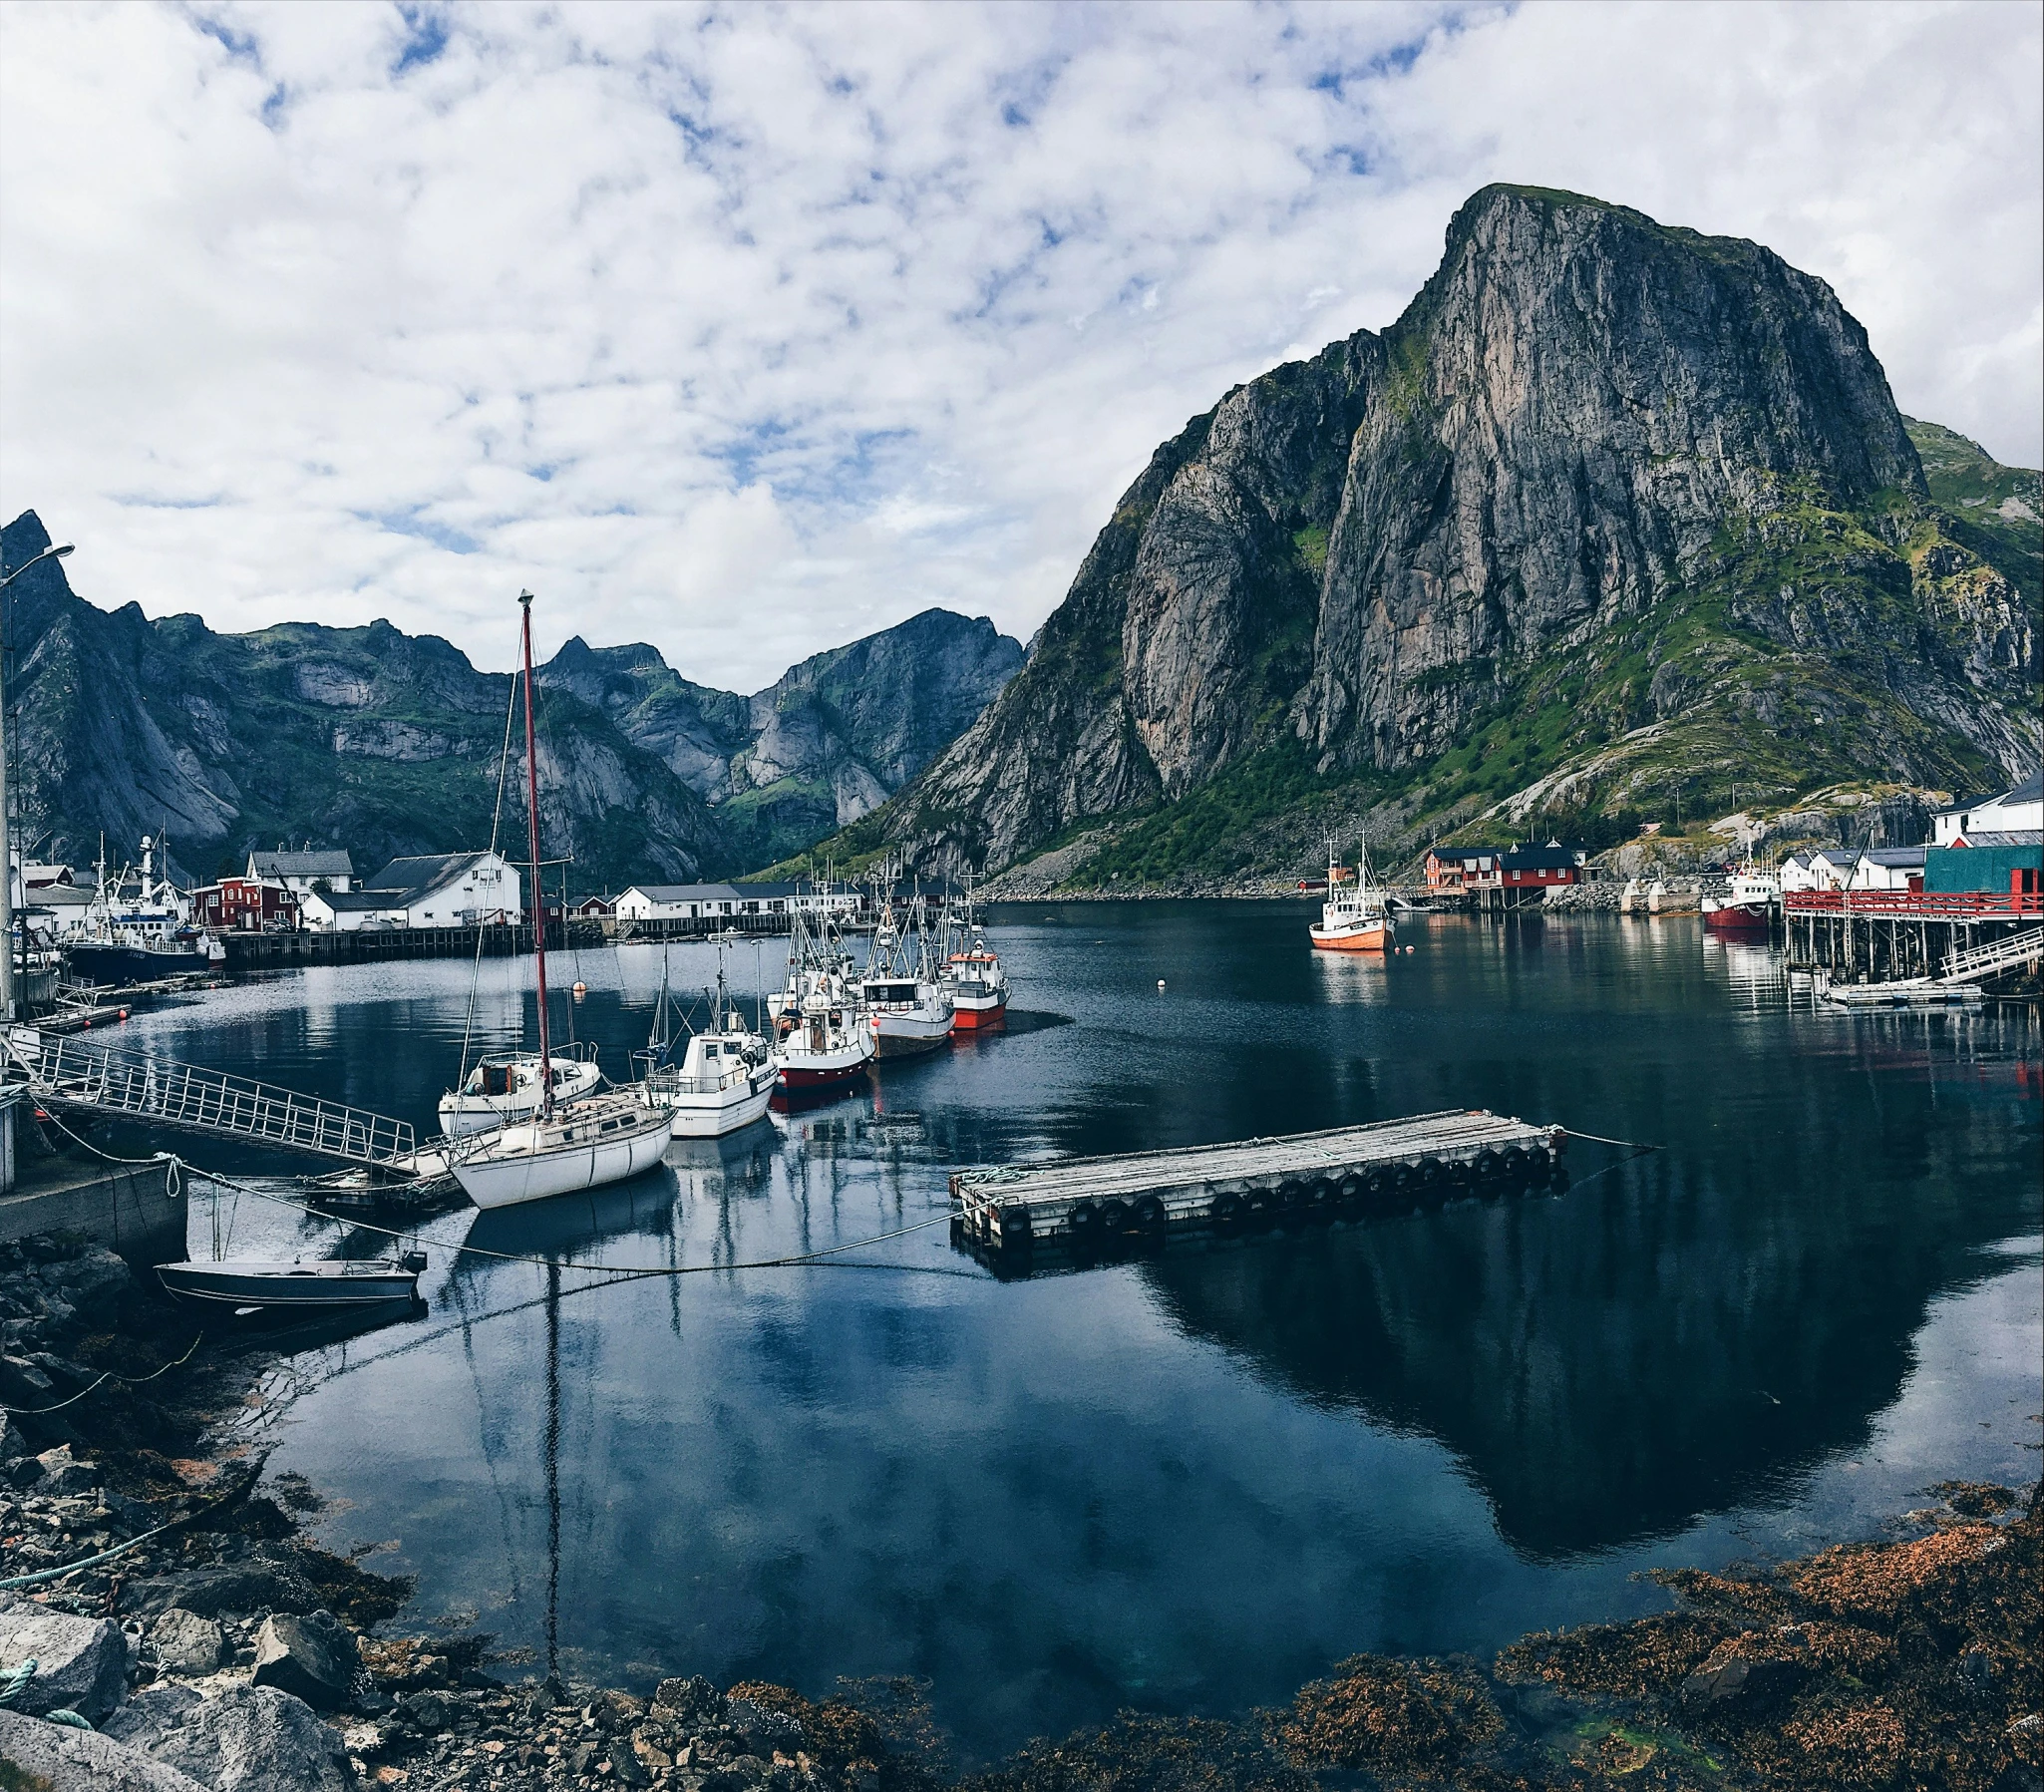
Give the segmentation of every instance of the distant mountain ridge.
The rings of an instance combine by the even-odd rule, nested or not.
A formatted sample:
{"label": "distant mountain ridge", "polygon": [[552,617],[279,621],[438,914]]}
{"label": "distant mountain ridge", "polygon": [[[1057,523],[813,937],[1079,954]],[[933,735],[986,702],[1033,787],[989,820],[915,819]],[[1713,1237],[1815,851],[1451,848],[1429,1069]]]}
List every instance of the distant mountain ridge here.
{"label": "distant mountain ridge", "polygon": [[1901,418],[1865,332],[1828,286],[1755,243],[1701,235],[1583,195],[1500,184],[1474,194],[1450,222],[1441,266],[1389,330],[1355,335],[1234,389],[1166,444],[1117,503],[1020,676],[900,794],[831,843],[842,858],[894,850],[924,871],[999,871],[1054,851],[1063,888],[1178,887],[1307,865],[1328,828],[1404,847],[1463,829],[1620,834],[1679,805],[1721,813],[1847,782],[1978,790],[2021,775],[2039,756],[2040,545],[2035,475],[1999,468],[1960,436]]}
{"label": "distant mountain ridge", "polygon": [[[109,613],[78,596],[52,560],[19,577],[8,591],[8,684],[18,837],[33,854],[85,866],[98,856],[101,831],[116,862],[132,858],[142,835],[168,830],[178,871],[198,879],[283,840],[349,848],[365,872],[398,855],[481,847],[491,839],[511,678],[478,671],[452,643],[378,623],[346,629],[293,622],[245,634],[217,634],[192,614],[150,619],[133,602]],[[936,609],[795,665],[778,683],[748,697],[687,682],[649,645],[594,649],[574,638],[537,673],[541,810],[548,857],[572,854],[575,891],[736,875],[796,852],[884,800],[974,718],[1023,661],[1023,648],[988,622]],[[51,538],[32,511],[0,530],[0,562],[19,567]],[[507,801],[499,839],[524,853],[523,807]],[[521,738],[513,732],[513,771],[522,770]]]}

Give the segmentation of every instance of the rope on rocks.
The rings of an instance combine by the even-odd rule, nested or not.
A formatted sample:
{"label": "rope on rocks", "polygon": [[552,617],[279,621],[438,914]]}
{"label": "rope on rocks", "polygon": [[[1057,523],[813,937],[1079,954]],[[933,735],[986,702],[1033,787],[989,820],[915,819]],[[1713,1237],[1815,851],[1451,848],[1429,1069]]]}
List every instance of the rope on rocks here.
{"label": "rope on rocks", "polygon": [[[209,1512],[220,1510],[239,1501],[253,1488],[267,1461],[266,1452],[239,1483],[211,1502],[170,1520],[110,1549],[67,1565],[0,1580],[0,1591],[12,1590],[54,1581],[121,1556],[153,1538],[190,1523]],[[19,1696],[17,1687],[13,1693],[0,1697],[0,1706],[5,1706],[8,1696]]]}
{"label": "rope on rocks", "polygon": [[109,1380],[129,1385],[137,1385],[153,1380],[189,1360],[203,1340],[205,1334],[201,1331],[181,1356],[145,1375],[127,1376],[110,1371],[101,1373],[94,1381],[74,1395],[52,1405],[36,1408],[0,1406],[0,1413],[21,1416],[33,1416],[58,1411],[84,1398]]}
{"label": "rope on rocks", "polygon": [[[10,1708],[26,1689],[41,1665],[37,1657],[28,1656],[10,1675],[4,1687],[0,1687],[0,1708]],[[43,1713],[45,1720],[65,1726],[89,1730],[94,1728],[91,1722],[75,1711],[65,1708]]]}

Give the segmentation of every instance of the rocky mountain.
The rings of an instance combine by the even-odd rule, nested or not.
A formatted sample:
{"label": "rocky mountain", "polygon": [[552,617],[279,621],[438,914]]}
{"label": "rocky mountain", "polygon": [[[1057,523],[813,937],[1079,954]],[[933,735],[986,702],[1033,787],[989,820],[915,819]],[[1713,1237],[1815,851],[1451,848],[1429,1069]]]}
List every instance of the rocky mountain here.
{"label": "rocky mountain", "polygon": [[[23,574],[7,591],[8,688],[18,832],[32,854],[90,865],[104,830],[116,861],[131,859],[142,836],[168,830],[178,873],[202,879],[239,864],[248,849],[288,841],[349,848],[366,871],[397,855],[485,846],[491,839],[511,680],[479,671],[449,642],[380,623],[349,630],[293,623],[246,634],[216,634],[194,615],[149,618],[133,602],[110,613],[76,596],[56,560]],[[595,650],[574,639],[536,677],[542,823],[549,855],[572,854],[575,890],[734,875],[804,846],[886,798],[967,724],[1021,662],[1022,648],[986,623],[934,610],[804,663],[752,698],[688,684],[648,646]],[[18,567],[50,541],[31,512],[0,531],[0,563]],[[511,851],[524,852],[523,808],[508,799],[499,838]],[[521,732],[513,731],[512,777],[522,776]]]}
{"label": "rocky mountain", "polygon": [[925,869],[1000,869],[1052,848],[1070,885],[1235,874],[1295,857],[1325,821],[1361,819],[1410,841],[1460,828],[1619,833],[1671,805],[1770,804],[1842,780],[1974,789],[2028,769],[2044,744],[2037,708],[2040,577],[2035,477],[1997,468],[1964,439],[1901,418],[1865,332],[1827,285],[1752,242],[1703,236],[1588,197],[1493,185],[1456,213],[1438,271],[1388,331],[1358,334],[1236,389],[1164,446],[1118,504],[1021,673],[919,779],[834,844],[847,857],[894,844]]}
{"label": "rocky mountain", "polygon": [[592,649],[576,637],[537,675],[540,685],[566,691],[610,717],[626,736],[659,757],[674,775],[714,808],[737,860],[758,867],[799,851],[879,805],[974,720],[1023,663],[1023,648],[986,621],[932,608],[886,630],[804,660],[767,689],[745,698],[695,685],[673,672],[650,646]]}

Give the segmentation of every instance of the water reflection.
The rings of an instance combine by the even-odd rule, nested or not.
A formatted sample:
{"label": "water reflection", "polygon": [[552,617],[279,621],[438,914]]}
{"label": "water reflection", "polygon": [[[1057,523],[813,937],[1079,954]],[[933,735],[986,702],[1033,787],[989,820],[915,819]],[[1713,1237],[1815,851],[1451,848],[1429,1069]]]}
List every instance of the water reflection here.
{"label": "water reflection", "polygon": [[[869,1090],[721,1141],[690,1142],[639,1183],[538,1208],[447,1216],[431,1230],[430,1320],[358,1342],[299,1406],[279,1457],[349,1503],[330,1540],[398,1539],[388,1565],[421,1576],[420,1616],[463,1610],[545,1671],[644,1683],[673,1669],[828,1687],[840,1673],[921,1672],[968,1749],[987,1753],[1136,1704],[1192,1711],[1266,1702],[1358,1647],[1487,1648],[1531,1627],[1636,1611],[1660,1597],[1627,1578],[1637,1567],[1865,1533],[1929,1478],[2033,1473],[2020,1420],[2038,1409],[2035,1295],[2042,1080],[2034,1014],[1816,1011],[1761,947],[1710,945],[1693,922],[1524,916],[1489,925],[1416,916],[1410,957],[1349,968],[1302,945],[1305,904],[1038,908],[999,923],[1022,1025],[960,1051],[876,1071]],[[1475,1104],[1664,1148],[1606,1176],[1622,1152],[1578,1148],[1567,1194],[1163,1253],[1141,1261],[1001,1285],[951,1251],[939,1225],[956,1165],[1173,1146]],[[167,1051],[394,1112],[429,1112],[461,1042],[468,967],[409,964],[327,975],[318,1022],[267,987],[149,1024]],[[661,969],[657,949],[586,956],[579,1027],[611,1056],[639,1042]],[[315,1237],[296,1217],[242,1211],[240,1236]],[[514,1025],[527,992],[490,966],[494,1024]],[[818,1267],[734,1267],[880,1239]],[[660,1272],[604,1286],[598,1262]],[[1917,1365],[1928,1336],[1957,1373]],[[447,1256],[462,1238],[502,1255]]]}

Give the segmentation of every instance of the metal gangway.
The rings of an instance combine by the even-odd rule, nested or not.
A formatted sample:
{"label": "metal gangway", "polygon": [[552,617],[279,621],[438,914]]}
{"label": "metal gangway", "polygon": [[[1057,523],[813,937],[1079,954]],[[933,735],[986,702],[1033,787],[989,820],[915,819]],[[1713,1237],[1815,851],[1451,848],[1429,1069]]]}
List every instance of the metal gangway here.
{"label": "metal gangway", "polygon": [[134,1050],[45,1033],[29,1025],[6,1028],[0,1078],[26,1087],[40,1105],[249,1143],[408,1177],[437,1167],[422,1161],[411,1124],[251,1080]]}
{"label": "metal gangway", "polygon": [[1947,985],[1971,982],[2044,956],[2044,926],[2038,926],[1951,953],[1945,958],[1938,982]]}

